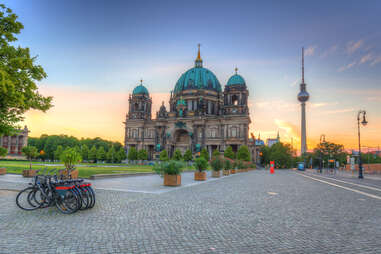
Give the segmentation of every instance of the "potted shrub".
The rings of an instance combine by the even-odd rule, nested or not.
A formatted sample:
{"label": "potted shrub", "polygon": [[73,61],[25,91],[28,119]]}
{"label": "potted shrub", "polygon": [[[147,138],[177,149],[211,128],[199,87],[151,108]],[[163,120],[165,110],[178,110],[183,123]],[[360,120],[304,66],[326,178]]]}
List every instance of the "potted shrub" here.
{"label": "potted shrub", "polygon": [[179,161],[175,161],[171,160],[172,161],[166,161],[158,163],[155,164],[153,170],[161,176],[164,177],[164,186],[177,186],[181,185],[181,173],[184,166],[184,164],[183,163]]}
{"label": "potted shrub", "polygon": [[217,178],[221,176],[221,174],[220,174],[223,167],[223,163],[221,159],[217,156],[216,157],[215,156],[211,162],[211,166],[213,170],[212,171],[212,177],[216,177]]}
{"label": "potted shrub", "polygon": [[30,168],[28,169],[23,170],[22,174],[24,178],[25,177],[32,177],[36,175],[36,170],[33,170],[32,167],[31,163],[32,159],[38,156],[38,151],[36,147],[32,146],[27,146],[22,148],[22,153],[26,156],[30,163]]}
{"label": "potted shrub", "polygon": [[208,166],[208,162],[204,157],[200,157],[196,159],[194,165],[197,170],[194,174],[194,179],[197,181],[205,181],[207,178],[206,171]]}
{"label": "potted shrub", "polygon": [[224,165],[223,175],[226,176],[230,174],[230,169],[232,168],[232,164],[231,164],[230,160],[226,159],[225,158]]}
{"label": "potted shrub", "polygon": [[66,169],[62,171],[62,175],[69,178],[70,175],[72,179],[77,179],[78,177],[79,172],[78,169],[75,168],[75,164],[80,162],[82,159],[80,153],[75,150],[77,149],[72,148],[68,148],[61,154],[60,159],[63,163],[64,161],[65,168]]}
{"label": "potted shrub", "polygon": [[237,170],[238,168],[237,172],[240,173],[245,172],[243,171],[244,167],[243,163],[240,159],[237,163]]}
{"label": "potted shrub", "polygon": [[[7,155],[8,151],[6,148],[0,147],[0,158],[3,157],[5,157]],[[6,168],[0,168],[0,175],[6,174]]]}

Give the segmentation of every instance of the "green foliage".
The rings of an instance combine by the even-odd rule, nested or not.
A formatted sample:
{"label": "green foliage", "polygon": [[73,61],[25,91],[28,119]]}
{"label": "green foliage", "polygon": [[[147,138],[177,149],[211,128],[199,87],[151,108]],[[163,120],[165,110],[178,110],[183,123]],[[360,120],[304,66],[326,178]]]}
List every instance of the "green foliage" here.
{"label": "green foliage", "polygon": [[38,92],[37,83],[47,76],[42,67],[36,64],[37,57],[31,57],[29,48],[24,48],[15,45],[16,37],[24,27],[17,19],[17,15],[13,13],[11,9],[7,8],[2,4],[0,4],[0,47],[1,51],[0,64],[0,129],[0,135],[9,135],[13,134],[14,130],[18,128],[17,123],[24,119],[23,114],[30,109],[45,111],[51,107],[52,97],[44,97]]}
{"label": "green foliage", "polygon": [[135,147],[131,147],[128,152],[128,159],[129,161],[133,161],[137,160],[137,151]]}
{"label": "green foliage", "polygon": [[294,166],[295,161],[293,157],[293,153],[289,144],[286,144],[279,142],[270,147],[266,146],[262,147],[261,152],[262,152],[261,163],[264,164],[269,164],[271,160],[275,162],[275,167],[280,168],[289,168]]}
{"label": "green foliage", "polygon": [[45,153],[45,158],[52,160],[54,159],[54,153],[59,145],[65,148],[68,147],[75,147],[77,146],[81,148],[80,151],[82,156],[84,160],[96,160],[96,158],[90,159],[89,155],[85,156],[84,155],[83,149],[86,145],[88,149],[94,146],[98,149],[101,145],[107,152],[113,146],[115,150],[119,150],[122,146],[123,147],[121,143],[117,142],[113,142],[104,140],[100,138],[88,139],[78,139],[74,137],[65,135],[47,135],[43,134],[38,138],[28,138],[28,144],[35,146],[39,151],[44,149]]}
{"label": "green foliage", "polygon": [[26,156],[28,160],[31,160],[38,156],[38,152],[36,147],[29,145],[22,148],[22,153]]}
{"label": "green foliage", "polygon": [[226,170],[230,170],[232,168],[232,164],[230,160],[226,159],[224,161],[224,169]]}
{"label": "green foliage", "polygon": [[241,145],[237,152],[237,159],[246,161],[250,161],[250,153],[248,147],[246,145],[242,145],[242,147]]}
{"label": "green foliage", "polygon": [[302,158],[299,158],[303,161],[304,159],[308,164],[307,163],[308,166],[312,159],[312,161],[313,165],[320,165],[320,160],[324,161],[324,165],[327,166],[329,165],[328,162],[330,159],[334,159],[335,161],[339,161],[340,165],[342,165],[346,163],[346,158],[347,154],[344,150],[344,146],[340,144],[337,144],[329,142],[324,142],[317,145],[314,150],[313,153],[309,153],[305,154]]}
{"label": "green foliage", "polygon": [[87,161],[89,158],[89,149],[87,145],[85,144],[81,146],[81,155],[83,160]]}
{"label": "green foliage", "polygon": [[180,162],[182,161],[176,161],[172,160],[170,161],[166,161],[158,163],[155,164],[153,168],[153,169],[156,173],[161,175],[161,176],[165,174],[172,175],[177,175],[181,174],[182,170],[184,167],[184,163]]}
{"label": "green foliage", "polygon": [[97,159],[97,150],[95,145],[93,145],[88,154],[88,159],[91,161],[95,162]]}
{"label": "green foliage", "polygon": [[107,161],[113,163],[117,161],[116,154],[116,152],[113,146],[108,150],[107,154],[106,152],[106,157]]}
{"label": "green foliage", "polygon": [[0,147],[0,158],[6,156],[8,152],[8,150],[6,148],[2,147]]}
{"label": "green foliage", "polygon": [[195,159],[195,163],[194,164],[195,168],[201,172],[207,170],[208,164],[208,162],[204,157],[200,156],[199,158]]}
{"label": "green foliage", "polygon": [[223,168],[224,164],[223,166],[223,162],[217,155],[216,158],[215,156],[213,160],[212,158],[211,165],[212,169],[215,171],[219,171]]}
{"label": "green foliage", "polygon": [[187,149],[189,150],[185,150],[187,151],[185,152],[183,157],[184,161],[188,161],[187,162],[192,160],[193,158],[193,156],[191,150]]}
{"label": "green foliage", "polygon": [[180,150],[178,149],[176,149],[173,155],[172,159],[178,161],[182,160],[182,155]]}
{"label": "green foliage", "polygon": [[169,160],[167,151],[165,149],[161,151],[160,154],[160,161],[168,161]]}
{"label": "green foliage", "polygon": [[238,169],[244,169],[244,164],[241,160],[237,160],[236,162],[235,160],[235,167]]}
{"label": "green foliage", "polygon": [[68,148],[64,150],[60,157],[60,159],[64,164],[67,170],[72,170],[75,168],[75,164],[79,163],[82,159],[80,153],[78,152],[73,148]]}
{"label": "green foliage", "polygon": [[62,146],[60,145],[59,145],[54,153],[54,158],[55,160],[59,160],[61,155],[64,150]]}
{"label": "green foliage", "polygon": [[117,162],[121,163],[120,162],[125,160],[127,157],[126,153],[123,147],[122,146],[116,154]]}
{"label": "green foliage", "polygon": [[224,153],[224,157],[230,158],[231,159],[235,159],[235,152],[234,154],[233,150],[231,146],[229,146],[225,149]]}
{"label": "green foliage", "polygon": [[106,154],[104,149],[103,146],[100,146],[97,151],[96,156],[97,161],[104,161],[106,158]]}
{"label": "green foliage", "polygon": [[200,153],[200,157],[206,158],[204,159],[208,161],[209,161],[209,154],[206,148],[203,148]]}
{"label": "green foliage", "polygon": [[137,156],[138,158],[138,160],[147,160],[148,158],[148,154],[146,150],[145,149],[141,149],[141,151],[140,149]]}
{"label": "green foliage", "polygon": [[220,156],[220,152],[216,149],[215,149],[212,154],[212,158],[215,157],[216,157]]}

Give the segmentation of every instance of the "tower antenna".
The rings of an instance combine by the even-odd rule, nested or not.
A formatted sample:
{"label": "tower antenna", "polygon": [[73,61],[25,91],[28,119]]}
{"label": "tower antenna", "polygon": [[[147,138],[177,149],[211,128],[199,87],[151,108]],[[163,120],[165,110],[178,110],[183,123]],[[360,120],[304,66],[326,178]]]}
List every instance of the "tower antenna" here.
{"label": "tower antenna", "polygon": [[302,82],[304,85],[304,47],[302,47]]}

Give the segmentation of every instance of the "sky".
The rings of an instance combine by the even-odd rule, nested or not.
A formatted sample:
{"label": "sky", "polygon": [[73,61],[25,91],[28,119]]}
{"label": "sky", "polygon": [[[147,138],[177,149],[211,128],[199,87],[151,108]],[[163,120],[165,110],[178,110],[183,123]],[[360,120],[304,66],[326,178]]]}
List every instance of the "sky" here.
{"label": "sky", "polygon": [[29,1],[12,0],[5,2],[19,17],[25,28],[18,37],[17,45],[29,47],[49,76],[39,83],[39,91],[45,95],[53,96],[54,107],[46,113],[31,111],[26,113],[24,122],[31,131],[30,136],[37,137],[43,134],[65,134],[80,137],[98,137],[123,142],[125,116],[128,111],[128,97],[141,78],[153,98],[153,116],[164,100],[167,106],[169,95],[180,75],[193,66],[197,51],[197,44],[201,42],[201,54],[204,66],[214,72],[223,86],[234,72],[234,68],[238,66],[238,73],[244,77],[249,90],[249,105],[252,123],[249,130],[262,139],[273,137],[279,132],[282,142],[290,143],[292,138],[294,147],[300,148],[300,105],[296,98],[301,80],[301,48],[305,46],[305,80],[310,97],[307,106],[307,145],[311,150],[319,141],[321,134],[325,134],[327,141],[343,144],[348,149],[357,147],[357,113],[361,108],[367,111],[368,125],[361,128],[362,146],[374,148],[381,144],[381,36],[380,1],[163,1],[43,1],[39,0]]}

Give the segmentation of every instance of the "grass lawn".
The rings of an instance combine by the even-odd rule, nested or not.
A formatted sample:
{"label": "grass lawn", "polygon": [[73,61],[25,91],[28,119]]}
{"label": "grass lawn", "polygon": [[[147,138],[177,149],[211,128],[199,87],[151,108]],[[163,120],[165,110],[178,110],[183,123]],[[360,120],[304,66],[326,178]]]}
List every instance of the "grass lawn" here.
{"label": "grass lawn", "polygon": [[[126,173],[149,172],[153,172],[152,169],[154,167],[147,165],[137,165],[115,164],[97,164],[86,163],[82,164],[79,164],[77,168],[79,171],[79,177],[87,178],[92,175],[99,174],[113,174]],[[7,173],[11,173],[22,174],[22,171],[30,168],[30,163],[27,161],[0,161],[0,168],[6,168]],[[64,165],[58,162],[54,163],[36,162],[32,162],[32,169],[40,170],[46,168],[49,170],[54,169],[64,169]],[[39,164],[47,164],[45,165],[37,165]]]}

